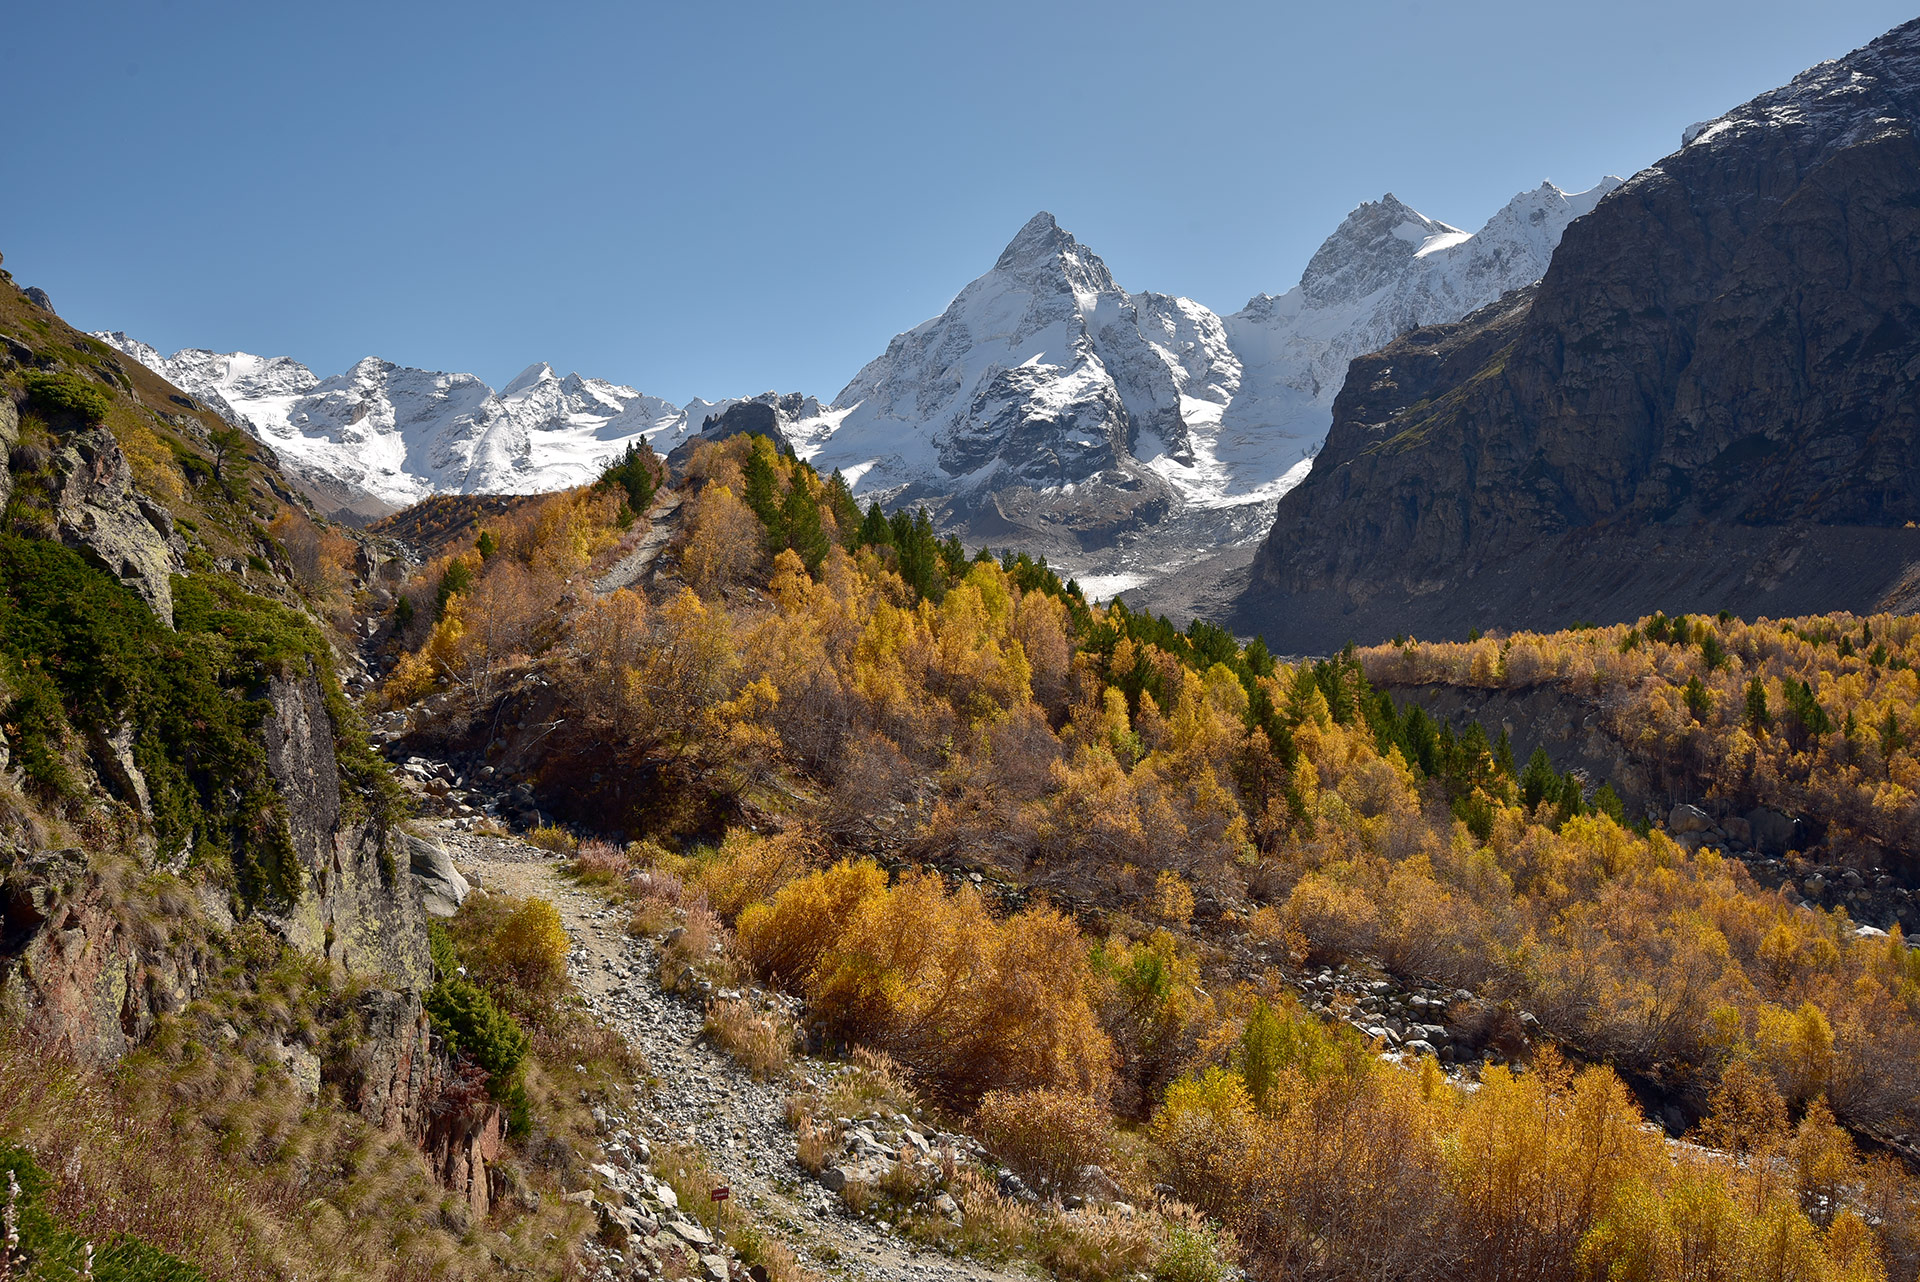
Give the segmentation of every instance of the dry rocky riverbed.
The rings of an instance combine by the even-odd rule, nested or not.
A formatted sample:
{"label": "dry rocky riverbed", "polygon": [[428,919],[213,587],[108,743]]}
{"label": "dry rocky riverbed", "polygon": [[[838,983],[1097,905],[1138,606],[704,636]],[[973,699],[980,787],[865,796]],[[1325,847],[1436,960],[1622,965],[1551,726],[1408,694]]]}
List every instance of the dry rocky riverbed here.
{"label": "dry rocky riverbed", "polygon": [[[1022,1276],[918,1247],[878,1222],[862,1219],[798,1165],[795,1136],[785,1123],[787,1097],[795,1086],[824,1082],[837,1068],[824,1062],[798,1058],[793,1083],[757,1082],[724,1053],[704,1041],[702,1004],[660,989],[655,943],[630,935],[626,910],[563,877],[559,859],[525,843],[444,826],[435,829],[462,872],[486,892],[547,898],[557,906],[574,944],[568,967],[575,986],[595,1013],[622,1033],[645,1060],[651,1080],[635,1092],[632,1114],[606,1117],[608,1162],[593,1168],[600,1187],[570,1196],[598,1203],[602,1220],[617,1219],[630,1236],[625,1247],[588,1244],[603,1277],[652,1276],[678,1257],[691,1276],[719,1280],[752,1276],[727,1247],[677,1207],[657,1168],[671,1145],[696,1145],[759,1230],[785,1242],[805,1266],[826,1276],[865,1279],[961,1279],[996,1282]],[[853,1131],[855,1149],[869,1148],[875,1131],[962,1150],[963,1137],[924,1134],[894,1117],[892,1133],[876,1122]]]}

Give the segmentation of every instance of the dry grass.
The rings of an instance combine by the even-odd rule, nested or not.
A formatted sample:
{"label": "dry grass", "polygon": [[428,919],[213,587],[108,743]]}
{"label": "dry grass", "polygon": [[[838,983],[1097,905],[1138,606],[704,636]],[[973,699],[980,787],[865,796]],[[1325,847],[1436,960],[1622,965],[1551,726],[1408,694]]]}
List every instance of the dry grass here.
{"label": "dry grass", "polygon": [[679,914],[681,925],[670,931],[662,947],[658,974],[663,990],[684,991],[697,981],[704,980],[716,986],[736,985],[745,979],[747,970],[731,950],[732,935],[718,917],[706,905],[703,894],[694,891],[685,898]]}
{"label": "dry grass", "polygon": [[794,1035],[793,1027],[777,1012],[757,1010],[744,1000],[730,999],[714,1003],[707,1015],[703,1032],[760,1081],[784,1078],[791,1064]]}
{"label": "dry grass", "polygon": [[674,1190],[680,1207],[710,1229],[724,1231],[727,1242],[746,1263],[762,1265],[775,1282],[814,1282],[815,1276],[801,1266],[786,1246],[762,1226],[754,1223],[745,1207],[735,1200],[712,1201],[711,1192],[724,1182],[699,1147],[681,1144],[667,1147],[657,1152],[653,1165],[660,1178]]}
{"label": "dry grass", "polygon": [[579,844],[568,866],[568,873],[583,884],[601,887],[616,888],[622,886],[633,866],[626,852],[613,844],[595,838]]}
{"label": "dry grass", "polygon": [[[948,1177],[947,1190],[962,1208],[962,1223],[958,1225],[934,1214],[914,1214],[903,1220],[903,1229],[915,1238],[953,1252],[991,1260],[1025,1259],[1051,1275],[1080,1282],[1104,1282],[1156,1271],[1168,1240],[1167,1225],[1155,1214],[1137,1211],[1131,1215],[1112,1208],[1089,1208],[1069,1214],[1051,1208],[1026,1204],[1000,1195],[989,1176],[973,1168],[959,1168]],[[1197,1274],[1180,1277],[1180,1282],[1212,1282]]]}
{"label": "dry grass", "polygon": [[831,1117],[856,1117],[873,1112],[917,1112],[920,1106],[904,1068],[883,1052],[857,1046],[850,1055],[850,1063],[839,1072],[821,1094],[822,1112]]}
{"label": "dry grass", "polygon": [[220,1279],[481,1279],[505,1269],[562,1277],[579,1276],[569,1246],[585,1227],[580,1210],[548,1197],[537,1214],[504,1211],[484,1240],[465,1232],[418,1150],[401,1135],[384,1133],[337,1106],[309,1104],[271,1060],[272,1037],[246,1022],[239,1042],[171,1019],[151,1043],[109,1074],[10,1031],[0,1032],[0,1136],[29,1148],[54,1180],[47,1207],[57,1221],[96,1243],[127,1233]]}
{"label": "dry grass", "polygon": [[[797,1120],[797,1161],[809,1174],[817,1175],[826,1167],[831,1156],[837,1152],[839,1141],[834,1127],[818,1125],[808,1117],[802,1117]],[[789,1100],[789,1119],[794,1121],[792,1105],[794,1101]]]}
{"label": "dry grass", "polygon": [[571,855],[577,850],[579,843],[572,833],[565,829],[554,825],[544,825],[531,830],[524,836],[523,840],[536,847],[553,853]]}

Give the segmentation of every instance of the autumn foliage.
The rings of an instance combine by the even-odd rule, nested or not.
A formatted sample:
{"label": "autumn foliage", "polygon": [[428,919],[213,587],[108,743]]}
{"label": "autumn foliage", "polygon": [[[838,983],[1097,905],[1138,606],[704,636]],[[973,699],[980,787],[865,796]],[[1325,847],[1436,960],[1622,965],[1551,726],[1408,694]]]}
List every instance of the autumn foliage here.
{"label": "autumn foliage", "polygon": [[[1383,684],[1562,689],[1594,700],[1635,759],[1734,801],[1819,816],[1836,849],[1864,851],[1920,845],[1920,624],[1887,616],[1751,624],[1683,619],[1446,645],[1403,643],[1290,665],[1203,622],[1182,630],[1118,604],[1098,608],[1039,562],[938,540],[925,514],[860,512],[843,485],[751,437],[698,446],[686,470],[684,518],[648,588],[596,594],[591,580],[646,524],[608,491],[581,490],[517,510],[494,551],[435,562],[414,587],[414,635],[388,690],[398,700],[436,689],[487,699],[536,674],[560,703],[540,750],[554,805],[616,838],[653,841],[649,876],[731,922],[742,962],[805,999],[814,1031],[830,1043],[883,1050],[943,1100],[1034,1151],[1035,1178],[1054,1184],[1087,1116],[1138,1121],[1180,1195],[1217,1215],[1271,1275],[1310,1277],[1876,1278],[1920,1269],[1908,1186],[1858,1155],[1847,1132],[1920,1133],[1920,963],[1898,935],[1862,938],[1844,913],[1809,911],[1761,887],[1742,863],[1635,824],[1612,786],[1514,755],[1509,739],[1394,703]],[[1431,1063],[1388,1067],[1284,998],[1284,968],[1345,961],[1473,993],[1512,1025],[1526,1011],[1549,1050],[1527,1069],[1492,1068],[1467,1092]],[[1621,1074],[1707,1118],[1711,1150],[1677,1152],[1649,1129]],[[985,872],[1020,889],[1012,903],[992,901],[957,873]],[[1018,1101],[1052,1122],[1015,1137]]]}

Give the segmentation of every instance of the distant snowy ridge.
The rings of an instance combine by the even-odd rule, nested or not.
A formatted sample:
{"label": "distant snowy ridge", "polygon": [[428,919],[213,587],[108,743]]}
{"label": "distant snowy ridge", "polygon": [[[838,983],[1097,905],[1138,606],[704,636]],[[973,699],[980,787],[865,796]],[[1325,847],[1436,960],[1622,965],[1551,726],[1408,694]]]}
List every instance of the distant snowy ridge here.
{"label": "distant snowy ridge", "polygon": [[150,368],[271,446],[291,469],[309,481],[402,507],[436,492],[537,493],[575,486],[595,477],[608,461],[642,438],[664,453],[736,401],[693,401],[681,407],[624,386],[575,374],[560,377],[544,362],[529,367],[497,393],[475,375],[418,370],[369,356],[342,374],[324,380],[291,358],[185,349],[168,357],[122,333],[96,333],[97,337]]}
{"label": "distant snowy ridge", "polygon": [[[1355,209],[1317,250],[1296,286],[1223,317],[1188,298],[1122,289],[1099,257],[1041,212],[1021,229],[989,271],[965,287],[942,314],[897,337],[824,408],[810,398],[765,396],[797,450],[823,472],[839,467],[862,496],[953,503],[956,521],[985,516],[986,528],[1073,528],[1083,546],[1121,538],[1126,529],[1159,529],[1174,543],[1257,536],[1253,515],[1304,476],[1326,432],[1348,362],[1421,325],[1454,320],[1541,276],[1564,229],[1620,183],[1610,177],[1585,192],[1567,193],[1549,183],[1516,196],[1475,234],[1426,217],[1390,195]],[[371,357],[325,380],[291,358],[185,349],[167,357],[120,332],[98,335],[258,436],[297,474],[333,492],[404,506],[439,491],[533,493],[581,484],[637,439],[665,454],[736,400],[672,402],[537,362],[497,392],[475,375],[418,370]],[[1040,496],[1016,513],[1002,496]],[[1138,564],[1164,568],[1148,551]]]}

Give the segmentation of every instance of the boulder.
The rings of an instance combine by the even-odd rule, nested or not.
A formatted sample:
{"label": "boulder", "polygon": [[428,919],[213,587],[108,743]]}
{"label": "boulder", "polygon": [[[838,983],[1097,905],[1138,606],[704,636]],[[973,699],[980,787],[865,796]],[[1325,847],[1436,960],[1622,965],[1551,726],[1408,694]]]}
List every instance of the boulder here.
{"label": "boulder", "polygon": [[445,846],[436,837],[407,834],[404,840],[408,855],[410,872],[420,888],[424,907],[429,914],[440,917],[450,917],[457,911],[471,891],[470,885],[458,870]]}
{"label": "boulder", "polygon": [[1682,803],[1673,808],[1669,816],[1668,827],[1669,833],[1676,836],[1688,833],[1704,833],[1710,831],[1713,827],[1712,819],[1705,811],[1690,804]]}
{"label": "boulder", "polygon": [[1747,813],[1746,820],[1751,830],[1751,841],[1755,848],[1765,854],[1778,857],[1797,847],[1799,828],[1797,821],[1777,811],[1765,808],[1757,808]]}
{"label": "boulder", "polygon": [[848,1176],[844,1169],[837,1166],[831,1166],[823,1169],[819,1175],[819,1182],[830,1192],[839,1193],[846,1187]]}
{"label": "boulder", "polygon": [[1122,1200],[1124,1192],[1120,1186],[1100,1165],[1089,1165],[1081,1166],[1077,1174],[1078,1189],[1090,1201],[1097,1203],[1108,1203]]}

